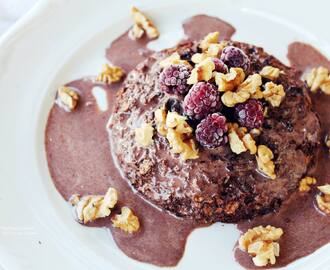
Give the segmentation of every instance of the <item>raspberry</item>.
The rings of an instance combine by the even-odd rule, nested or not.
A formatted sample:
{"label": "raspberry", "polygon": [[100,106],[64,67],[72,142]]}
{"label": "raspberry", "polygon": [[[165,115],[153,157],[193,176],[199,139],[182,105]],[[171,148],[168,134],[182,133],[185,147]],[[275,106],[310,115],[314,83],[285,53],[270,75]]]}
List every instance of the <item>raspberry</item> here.
{"label": "raspberry", "polygon": [[220,98],[220,92],[216,89],[214,85],[206,82],[198,82],[190,89],[189,93],[185,97],[183,105],[184,109],[184,113],[192,119],[197,120],[201,120],[209,114],[221,110],[222,104]]}
{"label": "raspberry", "polygon": [[232,46],[226,46],[222,51],[220,59],[229,67],[239,67],[243,69],[246,73],[249,69],[250,65],[250,61],[247,55],[240,49],[236,47]]}
{"label": "raspberry", "polygon": [[250,99],[246,102],[241,104],[236,105],[235,108],[235,116],[240,125],[250,129],[256,128],[260,128],[262,126],[264,119],[262,103],[259,101],[254,99]]}
{"label": "raspberry", "polygon": [[214,58],[212,59],[215,65],[215,71],[226,74],[227,72],[228,74],[228,68],[226,64],[221,60],[217,58]]}
{"label": "raspberry", "polygon": [[185,65],[179,65],[181,64],[177,65],[171,65],[163,70],[161,74],[160,75],[159,84],[160,82],[160,89],[170,94],[175,94],[179,95],[184,94],[189,91],[189,86],[187,83],[187,79],[189,78],[190,74],[190,68]]}
{"label": "raspberry", "polygon": [[228,138],[226,134],[228,130],[225,116],[219,113],[214,113],[209,115],[203,120],[199,123],[197,127],[195,132],[196,136],[196,140],[203,146],[209,148],[215,148],[224,145],[228,142]]}

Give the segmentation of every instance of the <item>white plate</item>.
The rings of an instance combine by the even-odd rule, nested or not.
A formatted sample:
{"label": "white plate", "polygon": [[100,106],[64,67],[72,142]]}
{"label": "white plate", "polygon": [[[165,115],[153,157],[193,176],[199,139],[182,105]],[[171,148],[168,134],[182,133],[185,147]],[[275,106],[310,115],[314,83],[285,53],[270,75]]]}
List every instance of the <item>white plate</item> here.
{"label": "white plate", "polygon": [[[0,266],[9,270],[26,269],[157,269],[157,267],[137,262],[125,256],[115,245],[109,233],[104,229],[95,229],[83,227],[74,222],[69,208],[53,186],[47,168],[43,143],[45,122],[52,103],[55,89],[65,82],[87,75],[95,74],[105,60],[103,51],[111,41],[130,26],[129,9],[133,2],[104,0],[43,0],[23,19],[18,23],[0,40],[0,121],[1,125],[0,138]],[[182,20],[194,14],[204,13],[217,16],[233,24],[237,30],[234,39],[250,42],[262,46],[286,63],[286,45],[293,41],[298,40],[310,42],[330,57],[330,31],[326,31],[329,21],[330,1],[279,0],[273,1],[249,1],[245,0],[227,1],[216,0],[148,1],[135,1],[134,4],[152,15],[161,33],[161,38],[152,45],[153,49],[172,46],[182,35],[180,24]],[[175,269],[220,269],[233,270],[242,268],[234,261],[232,249],[239,234],[234,225],[214,224],[211,228],[195,230],[189,238],[185,254],[182,260]],[[329,261],[330,244],[309,256],[290,264],[286,269],[330,269]]]}

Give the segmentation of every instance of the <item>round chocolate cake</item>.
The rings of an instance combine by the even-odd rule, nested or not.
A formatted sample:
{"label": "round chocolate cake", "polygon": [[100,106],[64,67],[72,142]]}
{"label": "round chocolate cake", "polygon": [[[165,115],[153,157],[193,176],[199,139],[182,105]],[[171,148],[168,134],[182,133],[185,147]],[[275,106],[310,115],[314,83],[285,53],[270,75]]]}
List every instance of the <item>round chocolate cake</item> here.
{"label": "round chocolate cake", "polygon": [[[123,88],[118,94],[113,114],[108,125],[112,150],[121,172],[138,192],[147,200],[179,217],[192,218],[202,223],[221,221],[226,222],[234,222],[276,210],[298,186],[299,181],[313,164],[316,149],[320,139],[320,126],[318,118],[311,108],[311,103],[304,84],[295,70],[284,65],[274,57],[268,54],[261,48],[248,44],[230,41],[220,43],[223,47],[215,57],[205,57],[210,49],[204,47],[203,42],[183,42],[174,48],[155,53],[128,74]],[[250,94],[248,98],[239,95],[234,105],[223,98],[226,92],[239,93],[230,85],[221,86],[216,77],[225,78],[235,67],[244,72],[240,84],[255,74],[262,74],[266,67],[273,68],[265,75],[261,77],[260,93]],[[160,127],[157,113],[166,117],[170,113],[182,121],[187,131],[179,141],[185,143],[177,147],[170,138],[177,135],[171,127],[164,125]],[[267,174],[258,161],[259,145],[265,146],[272,154],[267,161],[273,166],[273,174]],[[143,145],[137,142],[136,130],[147,123],[152,133],[152,141]],[[279,100],[266,98],[267,83],[283,86],[284,93]],[[251,149],[242,143],[243,150],[237,152],[234,146],[234,137],[243,140],[243,134],[248,134],[257,149]],[[214,62],[208,66],[211,76],[200,74],[196,62],[208,63],[210,59]],[[240,129],[236,137],[231,132],[236,128]],[[188,146],[190,153],[182,151]]]}

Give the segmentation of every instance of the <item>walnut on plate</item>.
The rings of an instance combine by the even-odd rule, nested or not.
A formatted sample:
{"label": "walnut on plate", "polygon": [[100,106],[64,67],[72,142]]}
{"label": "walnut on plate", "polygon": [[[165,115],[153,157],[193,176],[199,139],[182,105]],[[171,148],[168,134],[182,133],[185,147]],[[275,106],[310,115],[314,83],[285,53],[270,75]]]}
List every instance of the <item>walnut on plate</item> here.
{"label": "walnut on plate", "polygon": [[157,38],[159,35],[158,29],[157,29],[152,21],[144,14],[137,8],[133,6],[131,9],[132,17],[133,15],[134,24],[130,31],[129,32],[129,37],[133,39],[138,39],[142,37],[145,31],[146,35],[147,33],[148,38],[153,39]]}
{"label": "walnut on plate", "polygon": [[96,77],[96,81],[98,81],[102,82],[106,84],[110,84],[112,83],[119,82],[123,77],[125,73],[124,72],[122,68],[117,66],[110,66],[109,64],[105,64],[102,66],[102,70],[100,74]]}
{"label": "walnut on plate", "polygon": [[113,188],[109,188],[104,196],[102,195],[88,195],[82,196],[75,194],[70,198],[70,202],[75,208],[75,212],[77,216],[78,221],[85,224],[89,222],[93,221],[99,218],[103,218],[109,216],[113,207],[117,204],[118,199],[118,195],[117,190]]}
{"label": "walnut on plate", "polygon": [[278,257],[280,253],[280,246],[277,242],[283,234],[283,230],[281,228],[277,228],[269,225],[265,227],[260,226],[250,229],[240,237],[239,242],[239,246],[243,251],[247,251],[249,254],[253,256],[252,261],[257,266],[265,266],[269,263],[273,265],[276,263],[276,257]]}
{"label": "walnut on plate", "polygon": [[58,89],[57,94],[57,98],[56,103],[57,101],[58,105],[64,108],[68,111],[73,111],[76,107],[78,103],[79,99],[79,96],[77,92],[71,88],[66,86],[62,86]]}
{"label": "walnut on plate", "polygon": [[117,214],[112,220],[113,226],[122,230],[128,233],[134,233],[138,231],[140,227],[140,223],[138,218],[133,212],[130,208],[125,206],[121,208],[121,214]]}

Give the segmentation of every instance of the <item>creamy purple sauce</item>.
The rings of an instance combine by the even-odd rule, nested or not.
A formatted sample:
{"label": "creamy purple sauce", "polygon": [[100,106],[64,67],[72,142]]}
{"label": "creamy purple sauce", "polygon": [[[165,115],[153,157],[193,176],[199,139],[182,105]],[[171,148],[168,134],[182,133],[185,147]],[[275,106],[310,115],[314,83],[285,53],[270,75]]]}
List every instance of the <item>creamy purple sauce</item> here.
{"label": "creamy purple sauce", "polygon": [[[88,226],[107,227],[111,230],[114,239],[119,248],[128,256],[137,260],[161,266],[175,266],[183,256],[187,237],[197,225],[190,220],[179,219],[152,206],[133,191],[126,180],[122,178],[112,159],[106,125],[109,119],[116,96],[116,91],[121,87],[120,83],[109,86],[94,82],[89,79],[80,79],[67,84],[80,92],[80,103],[74,113],[68,113],[54,104],[50,112],[46,129],[45,143],[49,169],[55,185],[58,190],[67,201],[72,194],[104,194],[108,187],[112,186],[119,191],[119,203],[113,213],[117,213],[123,205],[131,207],[140,219],[142,225],[139,232],[131,235],[112,227],[109,218],[98,220]],[[288,264],[296,259],[309,254],[330,241],[330,236],[326,229],[330,224],[329,218],[316,211],[314,205],[314,191],[310,194],[294,194],[290,200],[283,206],[278,214],[259,217],[250,222],[244,222],[237,225],[243,232],[253,225],[267,224],[282,227],[285,233],[281,242],[281,255],[278,260],[276,267]],[[123,67],[127,73],[153,52],[146,48],[149,40],[145,38],[138,41],[129,40],[127,32],[112,43],[106,51],[107,59],[116,65]],[[235,31],[233,27],[227,23],[214,17],[203,15],[197,15],[185,21],[183,25],[186,38],[193,40],[200,39],[208,33],[214,31],[220,31],[222,38],[230,39]],[[329,61],[309,45],[294,42],[289,48],[288,54],[291,64],[302,72],[309,67],[311,62],[316,65],[323,65],[330,67]],[[319,114],[325,135],[329,132],[330,119],[328,106],[330,97],[322,94],[316,94],[313,98],[316,110]],[[315,169],[311,174],[318,178],[318,184],[329,181],[330,172],[327,168],[328,156],[324,147],[320,151],[320,161]],[[102,87],[106,91],[109,106],[106,112],[99,110],[95,98],[91,93],[94,86]],[[235,254],[237,261],[246,268],[254,268],[248,255],[236,249]]]}

